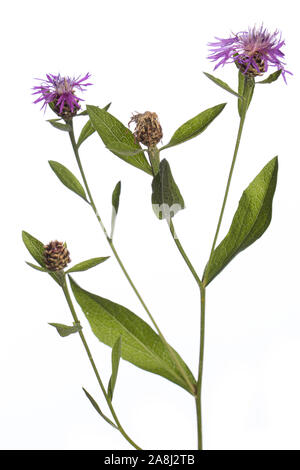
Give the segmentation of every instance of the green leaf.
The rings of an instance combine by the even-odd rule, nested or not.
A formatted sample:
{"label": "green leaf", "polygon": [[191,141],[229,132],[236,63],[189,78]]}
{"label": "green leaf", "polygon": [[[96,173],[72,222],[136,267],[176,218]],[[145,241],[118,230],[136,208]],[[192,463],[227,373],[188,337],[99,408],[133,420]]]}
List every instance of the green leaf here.
{"label": "green leaf", "polygon": [[[79,137],[77,143],[77,148],[90,136],[95,132],[95,130],[92,125],[90,120],[88,120],[82,129]],[[88,114],[87,110],[84,110],[83,112],[79,114],[80,116],[87,115],[89,115]],[[104,107],[103,109],[107,111],[110,108],[111,104],[110,102],[109,104]]]}
{"label": "green leaf", "polygon": [[[77,116],[75,117],[80,116],[88,116],[88,114],[87,110],[85,110],[80,113],[75,115]],[[107,110],[109,109],[112,103],[111,102],[109,103],[103,108],[101,109]]]}
{"label": "green leaf", "polygon": [[203,283],[207,285],[219,274],[236,255],[248,247],[261,237],[268,227],[271,221],[272,213],[272,203],[274,194],[276,187],[278,168],[278,160],[276,156],[269,162],[247,188],[243,193],[228,233],[223,240],[214,251],[210,261],[205,269]]}
{"label": "green leaf", "polygon": [[207,77],[223,89],[237,97],[243,99],[243,97],[236,92],[226,83],[218,78],[217,78],[210,74],[205,72],[203,72],[206,77]]}
{"label": "green leaf", "polygon": [[109,257],[109,256],[105,257],[92,258],[88,260],[86,260],[75,265],[65,272],[67,273],[83,271],[85,271],[98,265],[106,261]]}
{"label": "green leaf", "polygon": [[116,425],[102,412],[99,406],[92,396],[88,393],[86,389],[83,388],[83,390],[85,394],[94,408],[101,417],[112,426],[117,429],[118,429]]}
{"label": "green leaf", "polygon": [[50,273],[48,272],[50,271],[45,268],[38,266],[35,265],[31,263],[26,261],[26,264],[36,270],[43,272]]}
{"label": "green leaf", "polygon": [[58,121],[60,120],[54,119],[48,120],[48,122],[54,127],[60,130],[68,132],[72,129],[71,128],[69,124],[65,124]]}
{"label": "green leaf", "polygon": [[79,136],[77,143],[77,148],[79,148],[82,143],[90,136],[95,132],[95,130],[92,125],[90,120],[88,120],[83,127]]}
{"label": "green leaf", "polygon": [[71,171],[69,170],[63,165],[58,162],[54,161],[49,161],[49,164],[51,168],[59,179],[65,186],[85,200],[87,202],[85,191],[81,184]]}
{"label": "green leaf", "polygon": [[[240,117],[242,116],[243,106],[246,105],[246,109],[248,109],[252,99],[254,91],[255,86],[255,82],[253,78],[246,77],[239,69],[238,76],[238,91],[239,95],[243,96],[244,100],[240,99],[238,101],[238,110]],[[246,99],[246,104],[245,102]]]}
{"label": "green leaf", "polygon": [[108,387],[108,396],[110,400],[112,400],[118,372],[121,355],[122,341],[122,337],[120,336],[115,343],[112,349],[112,372]]}
{"label": "green leaf", "polygon": [[[144,171],[149,174],[152,174],[151,168],[140,146],[136,141],[134,136],[130,130],[122,124],[119,120],[109,113],[94,106],[87,105],[87,110],[93,127],[98,133],[104,144],[108,147],[118,149],[111,151],[118,157],[130,164]],[[130,148],[135,152],[138,151],[143,153],[125,155],[119,151],[120,144],[124,149],[124,145]]]}
{"label": "green leaf", "polygon": [[[122,344],[121,357],[138,367],[145,370],[159,375],[177,384],[188,391],[190,391],[186,384],[179,371],[176,364],[170,356],[169,352],[164,344],[159,337],[148,324],[128,309],[118,304],[84,290],[76,284],[70,276],[71,286],[75,297],[89,322],[94,333],[101,342],[111,347],[116,343],[120,336],[122,336]],[[195,385],[195,380],[189,369],[177,353],[173,350],[190,380]]]}
{"label": "green leaf", "polygon": [[110,237],[112,240],[114,231],[115,226],[116,218],[118,212],[120,195],[121,191],[121,181],[119,181],[116,186],[112,194],[112,210],[111,229],[111,235]]}
{"label": "green leaf", "polygon": [[260,84],[269,84],[275,81],[279,78],[282,73],[282,69],[280,69],[271,74],[265,79],[261,81],[255,83]]}
{"label": "green leaf", "polygon": [[184,209],[185,206],[184,201],[178,187],[174,181],[169,164],[166,159],[163,159],[160,164],[158,173],[154,177],[152,183],[152,206],[155,213],[160,220],[165,219],[169,220],[180,210]]}
{"label": "green leaf", "polygon": [[141,148],[137,149],[127,144],[117,142],[110,146],[105,147],[113,153],[124,156],[134,156],[142,153],[145,151]]}
{"label": "green leaf", "polygon": [[188,121],[176,130],[169,143],[161,148],[160,150],[166,149],[182,143],[191,139],[197,136],[203,132],[208,126],[222,111],[226,105],[226,102],[208,109],[202,112],[193,118]]}
{"label": "green leaf", "polygon": [[[44,244],[24,230],[22,233],[22,238],[25,245],[28,250],[32,256],[39,264],[43,268],[45,268],[44,255]],[[63,277],[58,273],[48,271],[49,275],[60,285],[62,285]],[[35,265],[31,266],[32,267]]]}
{"label": "green leaf", "polygon": [[77,323],[72,326],[70,326],[58,323],[50,323],[48,324],[56,328],[57,331],[61,337],[66,337],[70,335],[79,332],[81,329],[82,331],[82,326],[78,323]]}
{"label": "green leaf", "polygon": [[120,196],[121,190],[121,181],[119,181],[115,187],[115,188],[112,194],[112,204],[116,214],[118,213],[119,203]]}
{"label": "green leaf", "polygon": [[87,111],[85,110],[81,112],[76,114],[75,117],[86,116],[88,115]]}

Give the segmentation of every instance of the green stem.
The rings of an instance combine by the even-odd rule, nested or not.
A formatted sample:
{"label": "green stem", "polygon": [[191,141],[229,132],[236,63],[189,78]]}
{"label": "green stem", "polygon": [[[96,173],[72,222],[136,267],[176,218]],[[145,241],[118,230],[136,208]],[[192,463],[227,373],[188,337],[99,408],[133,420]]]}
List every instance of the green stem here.
{"label": "green stem", "polygon": [[197,396],[195,400],[196,401],[197,421],[198,445],[198,449],[201,450],[203,449],[202,421],[202,382],[203,374],[204,352],[205,328],[205,298],[206,296],[205,287],[201,287],[201,309],[200,332],[200,341],[199,364],[198,372],[197,389]]}
{"label": "green stem", "polygon": [[[210,263],[215,248],[221,225],[229,192],[233,173],[237,157],[246,116],[247,110],[251,101],[254,89],[254,81],[244,76],[243,95],[243,100],[240,115],[240,121],[235,146],[233,157],[226,186],[225,193],[217,225],[217,227],[212,246],[208,263]],[[203,450],[202,419],[202,406],[201,402],[204,354],[205,322],[206,291],[205,286],[205,278],[204,278],[200,287],[201,295],[201,310],[200,333],[200,341],[199,364],[198,372],[196,405],[197,417],[198,445],[199,450]]]}
{"label": "green stem", "polygon": [[86,190],[88,195],[90,204],[104,233],[106,238],[109,243],[112,242],[98,212],[95,204],[89,187],[87,182],[83,168],[81,162],[74,134],[73,123],[74,122],[70,121],[70,125],[71,129],[69,132],[69,134],[72,146],[75,156],[81,175]]}
{"label": "green stem", "polygon": [[226,186],[225,193],[221,209],[213,242],[209,258],[208,265],[210,263],[216,244],[222,222],[231,182],[234,169],[237,157],[244,125],[247,111],[253,92],[253,82],[245,78],[245,85],[243,97],[243,103],[241,113],[239,126],[236,141],[233,157]]}
{"label": "green stem", "polygon": [[[203,365],[204,359],[205,320],[205,299],[206,295],[205,286],[205,278],[202,282],[189,259],[176,235],[172,220],[170,220],[169,227],[174,240],[180,252],[197,283],[200,289],[201,299],[200,337],[199,365],[198,368],[197,393],[195,398],[197,417],[198,449],[203,450],[202,423],[202,402],[201,398],[202,392]],[[224,197],[218,222],[217,227],[212,246],[208,263],[209,264],[211,260],[216,244],[220,229],[228,196],[233,173],[237,157],[246,116],[247,109],[251,99],[253,91],[253,82],[248,82],[246,78],[245,79],[243,98],[244,96],[239,127],[232,162],[228,178]]]}
{"label": "green stem", "polygon": [[188,386],[190,391],[194,396],[195,392],[195,385],[190,380],[173,350],[164,337],[155,320],[136,287],[119,256],[112,240],[109,236],[107,231],[102,221],[95,204],[89,187],[85,175],[81,162],[73,130],[73,123],[71,122],[71,129],[69,132],[71,142],[78,166],[88,195],[90,204],[94,212],[103,231],[107,241],[122,271],[133,290],[147,314],[156,329],[159,336],[169,352],[170,356],[177,366],[182,377]]}
{"label": "green stem", "polygon": [[202,426],[202,405],[201,401],[202,387],[203,367],[204,357],[204,350],[205,328],[205,288],[197,273],[183,248],[181,243],[176,234],[175,229],[171,218],[168,223],[174,241],[178,249],[181,254],[198,285],[200,290],[201,300],[201,307],[200,330],[200,341],[199,364],[198,373],[197,388],[197,392],[195,396],[195,400],[197,416],[198,449],[203,450]]}
{"label": "green stem", "polygon": [[154,176],[156,176],[159,171],[160,163],[160,154],[159,149],[155,146],[148,148],[148,154],[152,169],[153,175]]}
{"label": "green stem", "polygon": [[[110,399],[109,398],[100,376],[88,345],[82,330],[78,332],[90,362],[98,382],[109,408],[115,421],[117,428],[123,436],[136,450],[142,450],[127,434],[124,430],[119,421]],[[69,307],[75,323],[80,325],[80,323],[70,296],[66,281],[62,284],[62,288]]]}
{"label": "green stem", "polygon": [[183,247],[176,234],[172,219],[170,218],[168,222],[169,227],[174,241],[178,249],[186,263],[193,276],[197,283],[200,289],[201,289],[202,285],[202,282],[187,255]]}

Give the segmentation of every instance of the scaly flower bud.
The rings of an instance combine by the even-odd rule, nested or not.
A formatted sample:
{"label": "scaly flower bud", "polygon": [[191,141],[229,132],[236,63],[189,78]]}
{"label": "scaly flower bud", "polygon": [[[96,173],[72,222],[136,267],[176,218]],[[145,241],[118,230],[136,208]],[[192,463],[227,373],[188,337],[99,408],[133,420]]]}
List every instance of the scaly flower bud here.
{"label": "scaly flower bud", "polygon": [[152,147],[159,143],[163,135],[161,126],[159,122],[157,114],[147,111],[142,114],[136,113],[138,114],[133,115],[128,124],[129,126],[132,122],[136,123],[134,134],[136,140],[144,145],[148,147]]}
{"label": "scaly flower bud", "polygon": [[51,241],[48,245],[44,246],[44,255],[45,265],[48,270],[53,271],[59,271],[64,269],[71,261],[67,247],[65,243],[60,242],[56,241]]}

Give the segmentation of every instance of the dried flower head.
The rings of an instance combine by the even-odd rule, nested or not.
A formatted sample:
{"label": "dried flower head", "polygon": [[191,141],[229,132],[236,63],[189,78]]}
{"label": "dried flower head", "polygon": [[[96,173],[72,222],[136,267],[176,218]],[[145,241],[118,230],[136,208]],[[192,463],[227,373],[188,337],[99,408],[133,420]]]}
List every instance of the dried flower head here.
{"label": "dried flower head", "polygon": [[40,96],[33,103],[43,102],[42,108],[46,108],[49,103],[52,108],[57,114],[65,119],[69,119],[76,114],[80,106],[79,101],[83,100],[75,95],[75,90],[84,91],[86,86],[92,85],[89,83],[84,83],[90,76],[89,72],[83,77],[72,78],[59,75],[46,74],[46,79],[37,79],[42,81],[41,85],[32,88],[36,91],[32,94],[39,94]]}
{"label": "dried flower head", "polygon": [[157,114],[147,111],[142,114],[138,113],[132,116],[128,124],[129,126],[132,122],[136,123],[134,134],[136,140],[141,143],[148,147],[152,147],[159,143],[163,135],[161,126],[159,122]]}
{"label": "dried flower head", "polygon": [[277,30],[273,33],[269,33],[262,25],[258,30],[255,26],[247,31],[240,32],[231,37],[226,39],[216,38],[218,42],[209,43],[211,54],[207,57],[213,61],[217,61],[215,68],[228,63],[235,63],[244,75],[254,77],[267,72],[269,66],[273,66],[282,71],[283,78],[286,82],[285,74],[290,73],[285,68],[285,63],[283,62],[284,54],[281,49],[285,44],[281,37],[281,33]]}
{"label": "dried flower head", "polygon": [[65,268],[71,261],[67,247],[65,243],[60,242],[56,241],[51,241],[48,245],[44,246],[44,255],[45,265],[48,270],[53,271],[59,271]]}

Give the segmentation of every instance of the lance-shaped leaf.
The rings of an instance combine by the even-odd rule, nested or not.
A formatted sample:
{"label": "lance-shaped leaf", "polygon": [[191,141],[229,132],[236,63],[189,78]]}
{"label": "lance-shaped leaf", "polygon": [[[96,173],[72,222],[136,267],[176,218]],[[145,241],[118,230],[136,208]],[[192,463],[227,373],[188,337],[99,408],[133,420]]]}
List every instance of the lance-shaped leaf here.
{"label": "lance-shaped leaf", "polygon": [[112,400],[118,372],[121,355],[122,341],[122,337],[120,336],[117,340],[112,349],[112,373],[109,381],[108,388],[108,396],[110,400]]}
{"label": "lance-shaped leaf", "polygon": [[[78,303],[82,309],[94,333],[100,341],[112,348],[121,335],[122,339],[121,357],[138,367],[145,370],[159,375],[177,384],[188,391],[190,391],[180,372],[176,364],[171,357],[168,350],[160,338],[148,324],[128,309],[118,304],[84,290],[76,284],[74,280],[70,277],[71,286],[75,297]],[[189,379],[191,383],[195,384],[195,380],[191,372],[187,366],[177,353],[173,350],[177,358]]]}
{"label": "lance-shaped leaf", "polygon": [[82,143],[90,136],[95,132],[95,130],[92,125],[90,120],[88,120],[83,127],[79,136],[77,143],[77,148],[79,148]]}
{"label": "lance-shaped leaf", "polygon": [[271,74],[265,79],[261,81],[255,82],[258,84],[269,84],[275,81],[279,78],[282,73],[282,70],[280,69]]}
{"label": "lance-shaped leaf", "polygon": [[240,200],[238,208],[234,216],[231,226],[227,235],[214,251],[208,265],[206,266],[204,274],[204,284],[207,285],[219,274],[236,255],[248,247],[261,237],[268,227],[271,221],[272,213],[272,203],[274,194],[276,187],[278,168],[278,160],[275,156],[263,169],[247,188],[244,192]]}
{"label": "lance-shaped leaf", "polygon": [[204,72],[203,72],[205,76],[209,78],[211,80],[217,85],[228,92],[239,98],[243,99],[243,97],[236,92],[225,82],[219,79],[208,73]]}
{"label": "lance-shaped leaf", "polygon": [[48,324],[54,327],[55,327],[58,333],[61,337],[66,337],[72,334],[79,332],[82,328],[82,326],[78,323],[77,323],[72,326],[70,326],[58,323],[50,323]]}
{"label": "lance-shaped leaf", "polygon": [[144,152],[144,149],[140,148],[133,148],[132,146],[122,142],[115,142],[114,144],[107,146],[107,149],[111,151],[113,153],[127,157],[130,156],[134,156],[140,154]]}
{"label": "lance-shaped leaf", "polygon": [[120,196],[121,190],[121,181],[119,181],[115,187],[113,192],[112,195],[112,209],[111,228],[111,234],[110,238],[112,239],[113,237],[116,219],[117,213],[118,213]]}
{"label": "lance-shaped leaf", "polygon": [[119,206],[119,202],[121,190],[121,181],[119,181],[115,187],[115,188],[112,194],[112,205],[114,209],[116,214],[117,214]]}
{"label": "lance-shaped leaf", "polygon": [[[149,174],[152,174],[151,168],[144,154],[140,145],[136,141],[131,131],[126,127],[116,118],[106,111],[93,106],[88,105],[87,110],[93,127],[98,133],[103,142],[107,147],[112,149],[116,148],[116,150],[112,150],[112,153],[128,163],[144,171]],[[143,153],[124,155],[123,151],[119,153],[118,146],[123,144],[135,151],[139,151]]]}
{"label": "lance-shaped leaf", "polygon": [[39,271],[42,272],[48,273],[51,272],[47,269],[40,266],[38,266],[26,261],[26,264],[34,269]]}
{"label": "lance-shaped leaf", "polygon": [[160,150],[166,149],[182,143],[191,139],[197,136],[203,132],[209,125],[222,111],[226,105],[226,102],[208,109],[202,112],[178,128],[167,145],[163,146]]}
{"label": "lance-shaped leaf", "polygon": [[165,219],[170,220],[177,212],[185,207],[183,198],[175,182],[171,172],[170,166],[166,159],[163,159],[160,164],[159,171],[154,177],[152,183],[152,206],[155,213],[160,220]]}
{"label": "lance-shaped leaf", "polygon": [[[44,244],[24,230],[22,233],[22,238],[25,245],[28,250],[32,256],[39,264],[42,268],[47,268],[45,267],[44,252]],[[62,277],[59,273],[51,272],[47,271],[53,279],[60,285],[61,285],[62,281]],[[35,265],[31,265],[32,268]]]}
{"label": "lance-shaped leaf", "polygon": [[[82,129],[77,142],[77,147],[79,148],[80,145],[90,136],[95,132],[95,129],[94,129],[90,120],[88,120]],[[110,103],[103,108],[103,109],[107,111],[110,107],[111,103]],[[81,115],[88,115],[88,113],[86,109],[85,111],[79,114]]]}
{"label": "lance-shaped leaf", "polygon": [[118,429],[116,425],[102,412],[98,404],[95,400],[89,393],[86,389],[83,388],[83,390],[86,396],[87,397],[94,408],[101,417],[112,426],[117,429]]}
{"label": "lance-shaped leaf", "polygon": [[66,273],[76,272],[85,271],[94,267],[106,261],[109,257],[109,256],[105,257],[102,257],[92,258],[88,260],[86,260],[75,265],[66,271]]}
{"label": "lance-shaped leaf", "polygon": [[242,114],[244,105],[245,107],[246,105],[246,110],[247,110],[251,102],[253,95],[255,86],[255,82],[253,78],[246,77],[241,71],[239,71],[238,76],[238,93],[244,98],[238,100],[238,111],[241,118]]}
{"label": "lance-shaped leaf", "polygon": [[74,192],[82,198],[87,202],[85,190],[81,184],[71,171],[69,170],[63,165],[58,162],[54,161],[49,161],[49,164],[51,168],[56,175],[63,184],[72,191]]}
{"label": "lance-shaped leaf", "polygon": [[69,132],[71,129],[70,125],[65,123],[59,122],[61,120],[57,119],[52,119],[47,121],[54,127],[60,130],[67,132]]}
{"label": "lance-shaped leaf", "polygon": [[[87,110],[85,110],[80,113],[76,114],[76,116],[74,117],[83,116],[87,116],[88,114]],[[101,109],[107,110],[109,109],[112,103],[111,102],[109,103],[103,108]]]}

